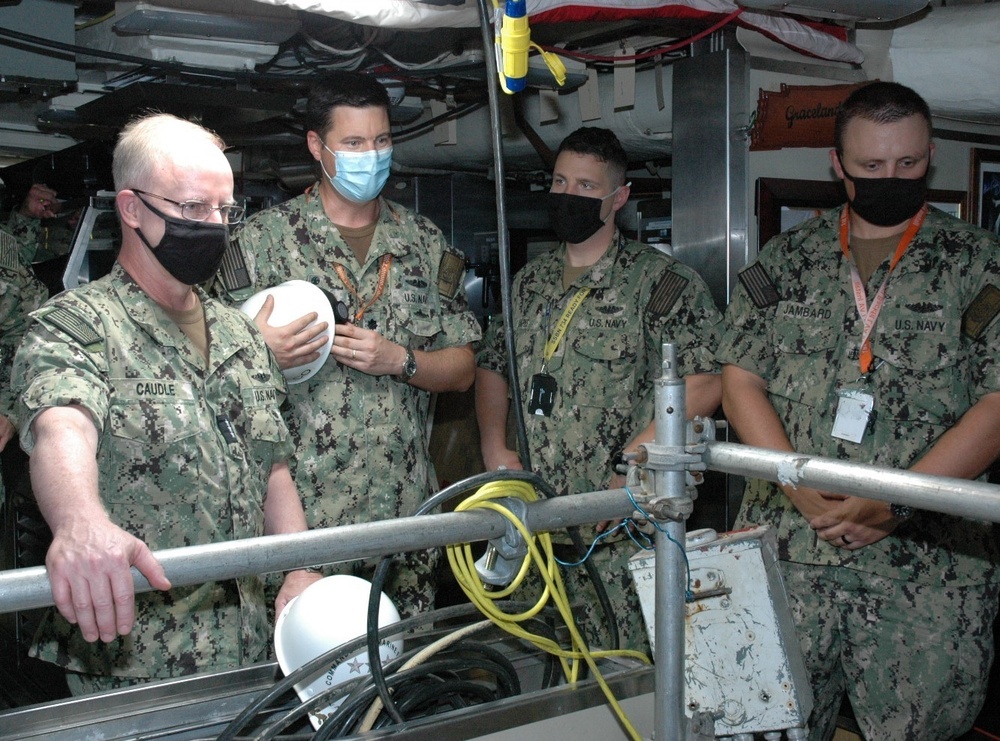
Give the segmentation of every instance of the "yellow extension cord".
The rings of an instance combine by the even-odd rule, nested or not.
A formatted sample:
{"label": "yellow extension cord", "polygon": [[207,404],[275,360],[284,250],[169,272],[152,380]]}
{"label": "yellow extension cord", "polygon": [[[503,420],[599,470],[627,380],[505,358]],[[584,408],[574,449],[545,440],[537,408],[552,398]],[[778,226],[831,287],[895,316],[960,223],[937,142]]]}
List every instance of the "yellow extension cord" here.
{"label": "yellow extension cord", "polygon": [[[529,552],[512,584],[503,590],[488,591],[478,575],[470,543],[447,547],[448,559],[458,583],[473,604],[501,629],[559,658],[567,681],[572,684],[577,681],[581,660],[589,666],[620,723],[634,741],[641,741],[641,737],[629,720],[597,667],[595,659],[612,656],[627,657],[650,663],[649,657],[642,652],[630,650],[607,650],[591,651],[577,629],[548,533],[531,534],[520,520],[506,508],[491,500],[513,497],[529,502],[538,500],[537,494],[530,484],[520,481],[505,481],[486,484],[456,507],[456,511],[483,508],[499,512],[515,525],[528,545]],[[519,624],[536,616],[545,606],[551,597],[570,632],[572,649],[566,650],[553,640],[527,631]],[[537,603],[527,611],[508,615],[493,603],[508,598],[522,582],[533,561],[537,565],[545,584],[545,588]]]}

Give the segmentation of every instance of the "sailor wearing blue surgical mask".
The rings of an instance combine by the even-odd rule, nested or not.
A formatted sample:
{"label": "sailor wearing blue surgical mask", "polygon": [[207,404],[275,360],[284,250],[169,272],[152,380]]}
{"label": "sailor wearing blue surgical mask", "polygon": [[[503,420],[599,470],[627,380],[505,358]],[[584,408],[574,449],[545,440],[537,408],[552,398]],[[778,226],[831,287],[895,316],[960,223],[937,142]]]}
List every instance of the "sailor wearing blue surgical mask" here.
{"label": "sailor wearing blue surgical mask", "polygon": [[[285,417],[297,446],[291,468],[313,527],[337,526],[410,515],[434,489],[437,478],[430,460],[425,433],[432,392],[468,390],[476,373],[471,343],[480,338],[479,325],[467,305],[463,284],[464,256],[449,246],[438,228],[426,219],[381,196],[391,171],[392,149],[388,93],[378,80],[364,73],[341,71],[320,78],[311,91],[305,111],[306,145],[317,166],[318,180],[304,194],[252,216],[236,236],[237,248],[229,256],[244,261],[249,280],[237,285],[238,270],[220,270],[221,294],[235,302],[291,279],[307,280],[347,307],[347,322],[337,325],[330,355],[319,371],[305,382],[291,386]],[[327,326],[313,311],[283,326],[270,326],[275,299],[269,297],[254,320],[284,370],[314,361],[327,337]],[[385,589],[404,616],[432,607],[434,594],[433,565],[428,554],[408,554]],[[371,564],[359,563],[335,569],[371,579]]]}
{"label": "sailor wearing blue surgical mask", "polygon": [[307,133],[307,141],[310,152],[319,163],[321,170],[337,196],[356,204],[369,204],[378,196],[389,177],[392,157],[392,143],[388,117],[382,109],[374,107],[359,108],[342,106],[334,109],[331,115],[332,126],[324,137],[314,130]]}

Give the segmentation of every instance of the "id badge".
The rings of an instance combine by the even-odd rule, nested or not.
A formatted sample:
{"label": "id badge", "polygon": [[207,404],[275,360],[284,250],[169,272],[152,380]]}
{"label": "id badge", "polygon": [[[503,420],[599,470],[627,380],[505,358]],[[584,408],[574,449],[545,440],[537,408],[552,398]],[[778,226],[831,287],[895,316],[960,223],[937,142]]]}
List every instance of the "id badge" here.
{"label": "id badge", "polygon": [[538,373],[532,377],[528,407],[528,413],[548,417],[553,410],[557,385],[555,378],[545,373]]}
{"label": "id badge", "polygon": [[858,389],[843,389],[838,392],[838,406],[831,434],[834,437],[856,443],[861,443],[869,425],[874,406],[874,398],[872,394]]}

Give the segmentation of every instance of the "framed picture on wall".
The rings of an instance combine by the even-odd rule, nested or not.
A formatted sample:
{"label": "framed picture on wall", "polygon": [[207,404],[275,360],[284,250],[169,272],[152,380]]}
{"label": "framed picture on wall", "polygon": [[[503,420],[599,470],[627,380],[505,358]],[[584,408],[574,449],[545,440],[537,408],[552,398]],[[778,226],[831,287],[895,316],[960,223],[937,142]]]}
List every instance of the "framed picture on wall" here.
{"label": "framed picture on wall", "polygon": [[970,221],[1000,236],[1000,150],[977,148],[971,148],[970,184]]}

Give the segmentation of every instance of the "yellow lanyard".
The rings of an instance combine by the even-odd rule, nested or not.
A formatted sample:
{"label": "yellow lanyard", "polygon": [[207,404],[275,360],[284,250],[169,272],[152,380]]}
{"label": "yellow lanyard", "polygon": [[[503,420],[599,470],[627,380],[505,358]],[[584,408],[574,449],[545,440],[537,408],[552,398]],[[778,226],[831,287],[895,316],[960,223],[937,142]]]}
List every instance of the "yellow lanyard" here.
{"label": "yellow lanyard", "polygon": [[562,314],[554,330],[550,335],[544,346],[543,357],[543,367],[547,366],[548,363],[555,353],[566,331],[573,316],[588,295],[591,289],[587,286],[578,290],[569,302]]}

